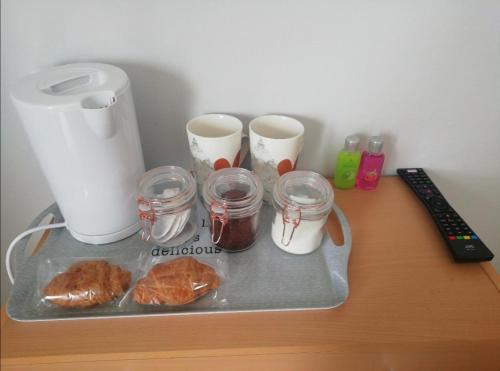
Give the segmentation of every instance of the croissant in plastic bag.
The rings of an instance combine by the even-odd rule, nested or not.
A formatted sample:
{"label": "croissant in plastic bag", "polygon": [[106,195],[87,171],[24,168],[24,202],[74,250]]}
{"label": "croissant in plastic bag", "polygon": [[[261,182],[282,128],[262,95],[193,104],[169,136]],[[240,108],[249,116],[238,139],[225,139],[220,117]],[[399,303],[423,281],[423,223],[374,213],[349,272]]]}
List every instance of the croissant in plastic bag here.
{"label": "croissant in plastic bag", "polygon": [[185,257],[157,264],[152,267],[146,276],[138,281],[133,292],[133,300],[140,304],[157,304],[180,305],[189,303],[194,301],[207,293],[212,289],[218,288],[220,280],[214,269],[208,265],[202,263],[191,257]]}
{"label": "croissant in plastic bag", "polygon": [[70,308],[86,308],[111,301],[116,297],[121,295],[128,289],[131,279],[131,273],[105,261],[93,260],[88,261],[82,261],[72,264],[66,271],[55,276],[43,290],[45,299],[61,307]]}

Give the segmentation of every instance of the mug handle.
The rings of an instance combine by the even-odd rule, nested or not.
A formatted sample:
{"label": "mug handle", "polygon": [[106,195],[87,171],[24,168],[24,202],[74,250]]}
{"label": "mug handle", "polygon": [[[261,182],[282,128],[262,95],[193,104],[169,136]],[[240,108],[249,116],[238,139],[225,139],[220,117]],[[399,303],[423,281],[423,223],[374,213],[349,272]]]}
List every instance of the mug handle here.
{"label": "mug handle", "polygon": [[240,165],[241,165],[248,154],[249,150],[249,145],[250,147],[249,141],[249,137],[246,133],[242,132],[242,140],[240,154]]}

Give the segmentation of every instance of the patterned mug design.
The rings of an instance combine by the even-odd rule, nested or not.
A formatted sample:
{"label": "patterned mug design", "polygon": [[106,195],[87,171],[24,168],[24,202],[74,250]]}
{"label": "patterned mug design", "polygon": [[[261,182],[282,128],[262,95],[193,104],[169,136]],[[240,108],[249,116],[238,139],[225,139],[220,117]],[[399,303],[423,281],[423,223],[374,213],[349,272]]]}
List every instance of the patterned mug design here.
{"label": "patterned mug design", "polygon": [[[218,158],[214,163],[214,170],[218,170],[231,167],[231,165],[229,161],[227,159],[223,158]],[[240,152],[239,150],[233,162],[232,167],[239,167],[240,163]]]}
{"label": "patterned mug design", "polygon": [[[281,176],[282,175],[288,172],[295,170],[295,167],[289,159],[285,159],[281,161],[280,161],[277,167],[278,174]],[[297,162],[296,160],[295,164],[295,166]]]}

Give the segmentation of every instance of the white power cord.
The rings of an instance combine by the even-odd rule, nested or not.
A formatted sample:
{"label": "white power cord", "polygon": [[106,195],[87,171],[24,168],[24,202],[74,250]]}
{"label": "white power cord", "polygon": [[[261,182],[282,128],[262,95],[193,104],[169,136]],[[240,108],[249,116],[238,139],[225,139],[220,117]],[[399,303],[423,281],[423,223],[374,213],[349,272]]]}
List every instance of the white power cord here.
{"label": "white power cord", "polygon": [[66,222],[61,222],[63,223],[58,223],[41,226],[35,227],[27,230],[21,233],[12,241],[7,250],[6,254],[5,263],[8,276],[12,285],[14,282],[14,278],[10,262],[10,257],[14,247],[20,240],[29,235],[33,233],[38,231],[66,227]]}

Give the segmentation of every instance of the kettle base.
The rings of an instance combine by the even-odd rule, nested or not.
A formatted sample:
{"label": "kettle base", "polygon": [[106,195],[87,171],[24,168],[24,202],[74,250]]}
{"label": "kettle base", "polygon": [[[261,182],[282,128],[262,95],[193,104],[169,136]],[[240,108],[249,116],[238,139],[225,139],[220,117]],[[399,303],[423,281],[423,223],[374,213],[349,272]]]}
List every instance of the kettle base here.
{"label": "kettle base", "polygon": [[103,235],[90,235],[80,234],[71,230],[68,226],[68,230],[73,237],[79,241],[84,243],[98,245],[103,244],[107,244],[119,241],[124,239],[139,231],[140,227],[139,223],[136,223],[126,228],[114,233]]}

